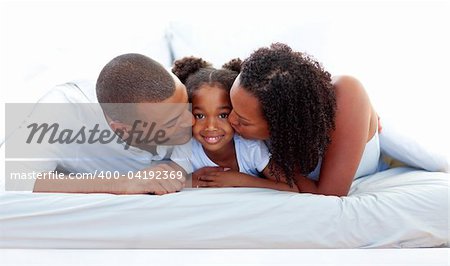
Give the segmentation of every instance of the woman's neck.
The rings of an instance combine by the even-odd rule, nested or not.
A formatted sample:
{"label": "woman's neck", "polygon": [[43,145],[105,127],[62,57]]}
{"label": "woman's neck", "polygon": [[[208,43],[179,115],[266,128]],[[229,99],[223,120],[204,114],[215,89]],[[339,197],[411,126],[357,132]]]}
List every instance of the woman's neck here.
{"label": "woman's neck", "polygon": [[205,154],[207,155],[209,159],[218,165],[222,167],[230,168],[234,170],[239,171],[239,169],[237,161],[236,153],[234,145],[234,140],[233,140],[219,150],[215,151],[209,151],[204,149]]}

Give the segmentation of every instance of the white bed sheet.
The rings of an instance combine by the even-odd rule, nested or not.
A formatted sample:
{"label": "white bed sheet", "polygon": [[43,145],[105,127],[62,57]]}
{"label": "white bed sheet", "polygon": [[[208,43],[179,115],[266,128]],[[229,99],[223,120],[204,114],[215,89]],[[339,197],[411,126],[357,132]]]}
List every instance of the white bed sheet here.
{"label": "white bed sheet", "polygon": [[85,250],[26,249],[6,249],[0,250],[0,255],[4,266],[42,266],[81,265],[85,266],[146,265],[163,265],[167,266],[200,265],[250,265],[279,266],[286,265],[331,266],[398,266],[402,265],[413,266],[421,265],[426,266],[449,266],[449,248],[422,248],[419,249],[309,249],[249,250],[230,249],[224,250],[145,250],[116,249],[112,250]]}
{"label": "white bed sheet", "polygon": [[266,189],[243,188],[205,189],[187,189],[179,193],[160,196],[141,195],[123,196],[104,194],[50,194],[7,192],[0,195],[0,248],[335,248],[448,247],[449,231],[449,174],[405,168],[390,169],[355,181],[348,197],[339,197],[283,192]]}

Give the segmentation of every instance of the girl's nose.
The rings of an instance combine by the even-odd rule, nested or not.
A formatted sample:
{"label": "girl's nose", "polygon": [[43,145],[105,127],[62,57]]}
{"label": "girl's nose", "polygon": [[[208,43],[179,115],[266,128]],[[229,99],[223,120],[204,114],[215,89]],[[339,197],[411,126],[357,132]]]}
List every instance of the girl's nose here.
{"label": "girl's nose", "polygon": [[217,125],[216,120],[214,117],[209,117],[211,118],[207,119],[206,129],[209,130],[215,130],[217,129]]}

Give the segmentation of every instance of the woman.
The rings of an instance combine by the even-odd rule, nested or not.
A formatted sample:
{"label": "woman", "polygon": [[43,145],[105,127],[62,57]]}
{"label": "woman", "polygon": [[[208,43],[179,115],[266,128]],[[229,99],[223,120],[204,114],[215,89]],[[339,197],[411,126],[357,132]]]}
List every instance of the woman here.
{"label": "woman", "polygon": [[[368,96],[360,82],[354,78],[346,76],[331,79],[331,75],[322,68],[320,64],[308,55],[293,51],[288,45],[276,43],[267,48],[260,48],[244,61],[241,72],[235,81],[230,94],[233,110],[229,116],[229,120],[235,131],[245,138],[264,140],[268,143],[273,163],[270,168],[278,179],[290,185],[296,185],[300,192],[328,195],[347,196],[353,179],[377,172],[380,150],[378,136],[378,117],[369,100]],[[200,186],[221,186],[221,180],[232,174],[211,169],[203,169],[193,175],[201,181]]]}

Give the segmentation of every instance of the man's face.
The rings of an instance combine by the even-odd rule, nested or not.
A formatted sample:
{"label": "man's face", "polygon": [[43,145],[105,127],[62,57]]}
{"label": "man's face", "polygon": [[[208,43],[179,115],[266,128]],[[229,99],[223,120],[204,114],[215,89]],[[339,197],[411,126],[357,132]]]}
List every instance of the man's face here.
{"label": "man's face", "polygon": [[164,141],[164,143],[149,142],[150,145],[157,145],[161,144],[166,145],[178,145],[186,143],[192,137],[192,125],[195,122],[189,108],[187,91],[184,85],[180,82],[176,76],[173,76],[175,83],[175,91],[172,96],[159,103],[139,103],[136,107],[137,116],[148,123],[145,128],[141,122],[139,130],[142,130],[144,136],[149,136],[155,140],[153,141],[158,141],[155,137],[159,134],[159,141]]}

